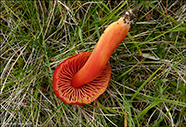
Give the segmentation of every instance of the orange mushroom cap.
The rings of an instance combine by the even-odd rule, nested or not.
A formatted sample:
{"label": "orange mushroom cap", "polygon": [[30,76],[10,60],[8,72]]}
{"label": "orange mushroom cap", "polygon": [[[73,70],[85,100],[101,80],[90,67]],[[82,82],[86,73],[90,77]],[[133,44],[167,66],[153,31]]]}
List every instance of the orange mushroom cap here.
{"label": "orange mushroom cap", "polygon": [[107,63],[104,69],[98,77],[91,81],[81,86],[82,87],[74,88],[71,84],[71,80],[74,75],[82,68],[88,59],[91,54],[91,52],[82,52],[82,53],[75,55],[67,59],[61,63],[59,65],[55,70],[53,76],[53,89],[58,98],[67,104],[74,104],[79,105],[84,104],[88,104],[95,100],[96,99],[102,94],[104,93],[106,89],[107,89],[111,74],[111,68],[109,64],[110,63]]}

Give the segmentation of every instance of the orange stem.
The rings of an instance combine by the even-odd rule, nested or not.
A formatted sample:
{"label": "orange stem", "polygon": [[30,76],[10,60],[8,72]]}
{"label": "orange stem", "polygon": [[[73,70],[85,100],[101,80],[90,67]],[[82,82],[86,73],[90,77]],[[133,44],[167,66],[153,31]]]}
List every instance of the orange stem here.
{"label": "orange stem", "polygon": [[104,32],[101,36],[99,40],[89,58],[85,64],[73,77],[71,82],[72,86],[76,88],[81,86],[91,81],[97,77],[103,70],[108,62],[110,57],[116,48],[123,40],[126,36],[130,28],[130,24],[125,22],[126,21],[122,18],[119,19],[119,20],[115,22],[108,26]]}

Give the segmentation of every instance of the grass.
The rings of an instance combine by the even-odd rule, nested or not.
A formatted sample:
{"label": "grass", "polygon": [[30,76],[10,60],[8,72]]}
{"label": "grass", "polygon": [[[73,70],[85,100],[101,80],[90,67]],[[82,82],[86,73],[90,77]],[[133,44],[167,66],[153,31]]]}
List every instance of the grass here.
{"label": "grass", "polygon": [[[1,22],[0,74],[0,126],[78,126],[107,127],[120,126],[131,127],[151,126],[183,127],[186,123],[186,40],[185,36],[186,30],[186,9],[185,11],[186,4],[183,0],[175,1],[131,1],[101,1],[97,2],[77,1],[48,1],[44,0],[40,1],[25,1],[3,0],[0,8],[1,16],[0,18]],[[59,100],[54,93],[52,87],[52,76],[55,69],[63,60],[78,53],[85,51],[92,51],[96,43],[106,27],[111,23],[115,21],[121,16],[123,11],[128,7],[134,8],[140,6],[140,11],[137,22],[131,26],[130,31],[125,39],[117,48],[112,55],[109,62],[112,68],[112,74],[108,89],[99,98],[89,105],[68,105]]]}

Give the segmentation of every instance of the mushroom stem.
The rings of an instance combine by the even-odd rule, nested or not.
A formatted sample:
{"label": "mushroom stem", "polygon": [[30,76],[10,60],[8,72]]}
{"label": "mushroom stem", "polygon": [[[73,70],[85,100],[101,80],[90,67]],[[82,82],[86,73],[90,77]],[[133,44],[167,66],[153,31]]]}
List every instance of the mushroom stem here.
{"label": "mushroom stem", "polygon": [[89,58],[83,67],[75,74],[73,78],[72,77],[71,85],[76,88],[81,86],[91,81],[101,74],[100,73],[103,71],[103,70],[108,62],[110,57],[116,48],[123,40],[126,36],[130,28],[130,21],[125,17],[121,17],[119,20],[109,25],[101,36],[99,40]]}

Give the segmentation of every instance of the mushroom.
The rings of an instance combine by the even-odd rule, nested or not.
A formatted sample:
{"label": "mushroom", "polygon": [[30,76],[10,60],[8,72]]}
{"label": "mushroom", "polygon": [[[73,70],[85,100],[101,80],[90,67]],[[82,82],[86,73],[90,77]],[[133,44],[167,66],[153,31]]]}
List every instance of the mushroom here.
{"label": "mushroom", "polygon": [[128,10],[124,11],[124,15],[117,21],[109,25],[101,36],[98,42],[93,50],[93,52],[83,52],[75,55],[65,60],[61,63],[58,66],[55,70],[53,76],[53,89],[58,98],[67,104],[77,104],[75,105],[89,104],[96,99],[102,94],[104,93],[108,86],[111,75],[111,68],[108,62],[110,57],[116,48],[123,40],[129,31],[132,20],[135,17],[134,10],[130,9],[126,9]]}

